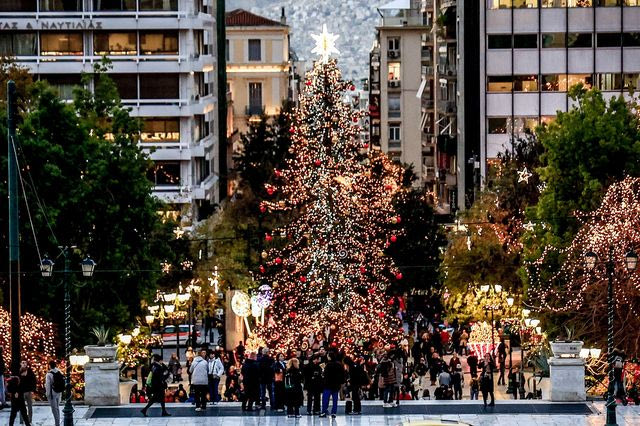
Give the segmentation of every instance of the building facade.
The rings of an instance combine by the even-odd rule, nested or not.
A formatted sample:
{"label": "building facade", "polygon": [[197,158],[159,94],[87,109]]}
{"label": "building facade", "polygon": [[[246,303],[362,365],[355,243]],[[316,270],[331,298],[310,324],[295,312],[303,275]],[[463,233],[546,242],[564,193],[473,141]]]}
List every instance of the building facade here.
{"label": "building facade", "polygon": [[537,125],[554,119],[557,111],[565,111],[573,105],[567,93],[569,88],[577,83],[600,89],[606,98],[623,95],[627,96],[630,89],[637,89],[640,84],[640,0],[482,0],[480,26],[480,89],[482,176],[486,176],[487,162],[500,152],[510,148],[513,138],[533,129]]}
{"label": "building facade", "polygon": [[433,0],[396,0],[378,9],[382,17],[381,25],[377,27],[378,37],[370,56],[370,97],[371,141],[394,159],[411,165],[419,178],[415,185],[423,187],[432,200],[437,214],[450,214],[455,212],[457,204],[458,167],[457,134],[457,65],[456,2]]}
{"label": "building facade", "polygon": [[81,72],[91,72],[104,55],[112,60],[112,69],[108,72],[115,82],[124,105],[130,107],[132,115],[141,118],[143,123],[140,145],[149,152],[154,165],[149,177],[154,183],[154,195],[167,203],[174,215],[181,215],[185,223],[203,218],[218,200],[217,179],[217,145],[215,63],[215,27],[211,0],[3,0],[0,5],[0,54],[15,57],[19,64],[28,68],[35,78],[45,80],[58,89],[62,98],[70,98],[73,85],[80,84]]}
{"label": "building facade", "polygon": [[226,28],[227,80],[233,101],[234,117],[234,128],[243,133],[247,130],[249,120],[256,119],[263,115],[272,116],[279,114],[283,101],[289,98],[292,85],[292,65],[290,60],[289,31],[284,14],[279,22],[256,15],[242,9],[237,9],[226,14]]}

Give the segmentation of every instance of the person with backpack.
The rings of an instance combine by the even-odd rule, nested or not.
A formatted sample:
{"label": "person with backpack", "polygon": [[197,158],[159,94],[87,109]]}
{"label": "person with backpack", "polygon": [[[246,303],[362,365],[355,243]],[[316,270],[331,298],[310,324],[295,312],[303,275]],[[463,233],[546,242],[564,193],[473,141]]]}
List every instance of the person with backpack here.
{"label": "person with backpack", "polygon": [[478,398],[480,386],[477,374],[473,374],[471,378],[470,385],[470,400],[477,400]]}
{"label": "person with backpack", "polygon": [[394,363],[390,359],[388,354],[386,353],[379,366],[381,381],[384,386],[383,395],[383,408],[389,408],[394,406],[393,401],[394,391],[396,383],[396,368]]}
{"label": "person with backpack", "polygon": [[194,389],[195,395],[195,411],[198,412],[206,410],[207,397],[206,399],[209,383],[209,364],[207,360],[207,350],[203,348],[198,355],[193,360],[190,366],[189,371],[191,378],[191,383]]}
{"label": "person with backpack", "polygon": [[307,392],[307,415],[315,415],[320,414],[321,405],[322,379],[323,372],[320,363],[320,356],[316,354],[313,357],[311,362],[304,367],[304,388]]}
{"label": "person with backpack", "polygon": [[45,393],[53,414],[55,426],[60,426],[60,404],[61,396],[65,389],[66,385],[64,376],[58,368],[55,360],[50,360],[49,365],[50,371],[45,375]]}
{"label": "person with backpack", "polygon": [[31,425],[25,404],[24,396],[20,388],[20,378],[17,376],[11,376],[7,383],[6,393],[10,396],[11,402],[11,409],[9,421],[9,426],[13,426],[18,413],[19,412],[26,426],[31,426]]}
{"label": "person with backpack", "polygon": [[328,361],[324,369],[322,404],[322,412],[319,417],[323,418],[328,416],[329,398],[332,398],[332,404],[331,417],[334,418],[336,417],[338,402],[338,394],[340,389],[344,382],[344,369],[341,363],[334,359],[336,355],[331,351],[327,356]]}
{"label": "person with backpack", "polygon": [[284,390],[283,401],[286,405],[288,418],[300,418],[301,416],[299,410],[304,401],[302,383],[304,379],[299,367],[299,360],[296,358],[291,358],[286,365],[286,370],[284,374],[283,383]]}
{"label": "person with backpack", "polygon": [[155,403],[160,403],[162,410],[162,417],[171,416],[166,409],[165,402],[165,389],[168,387],[166,382],[170,375],[169,369],[167,367],[162,361],[161,355],[154,354],[150,373],[147,379],[147,391],[151,393],[147,404],[141,411],[144,417],[147,417],[147,410]]}

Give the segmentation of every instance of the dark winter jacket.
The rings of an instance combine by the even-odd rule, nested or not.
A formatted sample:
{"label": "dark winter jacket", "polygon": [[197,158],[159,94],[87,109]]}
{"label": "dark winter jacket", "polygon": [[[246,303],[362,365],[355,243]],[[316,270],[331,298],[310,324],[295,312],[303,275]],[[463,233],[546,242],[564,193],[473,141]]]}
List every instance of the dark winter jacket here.
{"label": "dark winter jacket", "polygon": [[159,363],[154,362],[151,366],[151,376],[152,374],[151,382],[151,386],[152,392],[164,392],[167,386],[166,381],[170,374],[168,369],[166,365]]}
{"label": "dark winter jacket", "polygon": [[369,377],[365,371],[362,364],[355,364],[351,366],[349,371],[350,381],[352,388],[359,388],[370,384],[370,380]]}
{"label": "dark winter jacket", "polygon": [[344,373],[344,369],[342,364],[336,361],[329,361],[325,367],[324,372],[323,383],[324,389],[327,389],[335,391],[339,390],[341,386],[345,380]]}
{"label": "dark winter jacket", "polygon": [[37,380],[35,374],[31,368],[27,368],[26,375],[20,375],[20,390],[22,393],[31,392],[36,392]]}
{"label": "dark winter jacket", "polygon": [[245,388],[245,392],[249,393],[255,389],[259,389],[260,377],[260,371],[258,363],[254,360],[250,359],[245,359],[242,366],[241,371],[243,378],[243,383]]}
{"label": "dark winter jacket", "polygon": [[294,407],[303,405],[303,390],[302,386],[303,376],[302,372],[297,368],[293,367],[286,370],[284,381],[285,389],[285,405]]}
{"label": "dark winter jacket", "polygon": [[260,373],[260,384],[269,384],[273,382],[274,373],[273,368],[274,361],[271,357],[267,355],[268,356],[263,356],[258,360]]}
{"label": "dark winter jacket", "polygon": [[319,392],[322,390],[323,382],[323,373],[322,369],[319,364],[315,364],[312,362],[304,367],[304,388],[310,391]]}

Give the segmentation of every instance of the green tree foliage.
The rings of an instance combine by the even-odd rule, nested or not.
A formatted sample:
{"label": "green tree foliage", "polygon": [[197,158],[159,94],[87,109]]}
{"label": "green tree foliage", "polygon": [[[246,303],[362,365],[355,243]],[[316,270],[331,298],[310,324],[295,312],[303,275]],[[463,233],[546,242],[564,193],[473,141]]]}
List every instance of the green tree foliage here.
{"label": "green tree foliage", "polygon": [[540,176],[546,187],[541,196],[535,212],[537,217],[551,226],[541,244],[566,245],[575,234],[579,225],[572,217],[574,210],[591,211],[599,205],[604,190],[613,182],[622,179],[625,175],[640,176],[640,122],[632,107],[621,97],[614,97],[608,103],[597,89],[586,90],[581,84],[570,89],[569,95],[576,106],[566,112],[559,112],[555,121],[539,129],[538,136],[544,149],[541,159]]}
{"label": "green tree foliage", "polygon": [[[75,91],[74,103],[62,102],[56,92],[43,81],[28,87],[29,107],[23,115],[18,134],[20,148],[19,163],[33,222],[32,230],[25,207],[25,200],[21,200],[21,242],[23,278],[23,303],[26,309],[61,323],[63,301],[59,274],[50,279],[40,278],[38,271],[39,256],[34,243],[34,233],[42,255],[46,252],[55,260],[57,272],[62,269],[62,258],[56,258],[59,245],[74,245],[78,248],[72,260],[72,268],[78,270],[79,256],[89,254],[99,264],[93,279],[81,282],[72,292],[74,331],[77,344],[88,341],[88,330],[97,325],[106,324],[117,330],[129,326],[140,312],[140,300],[153,296],[159,275],[160,263],[171,249],[173,225],[161,222],[160,205],[151,195],[151,182],[146,178],[151,162],[138,146],[139,124],[120,103],[114,83],[107,76],[105,63],[83,77],[84,83],[95,79],[95,94],[80,86]],[[3,245],[6,246],[6,210],[0,213]],[[6,176],[6,149],[2,151],[2,175]],[[6,147],[6,134],[3,121],[1,139]],[[6,186],[1,186],[0,196],[6,197]]]}

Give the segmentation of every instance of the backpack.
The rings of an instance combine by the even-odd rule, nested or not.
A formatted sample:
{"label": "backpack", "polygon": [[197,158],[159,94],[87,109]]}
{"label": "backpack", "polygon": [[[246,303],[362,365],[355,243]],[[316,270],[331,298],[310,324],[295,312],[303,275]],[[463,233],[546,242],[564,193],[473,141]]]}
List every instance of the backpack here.
{"label": "backpack", "polygon": [[55,371],[57,372],[52,372],[51,371],[53,380],[52,385],[52,390],[57,393],[61,393],[64,392],[66,386],[65,379],[63,375],[60,371]]}

